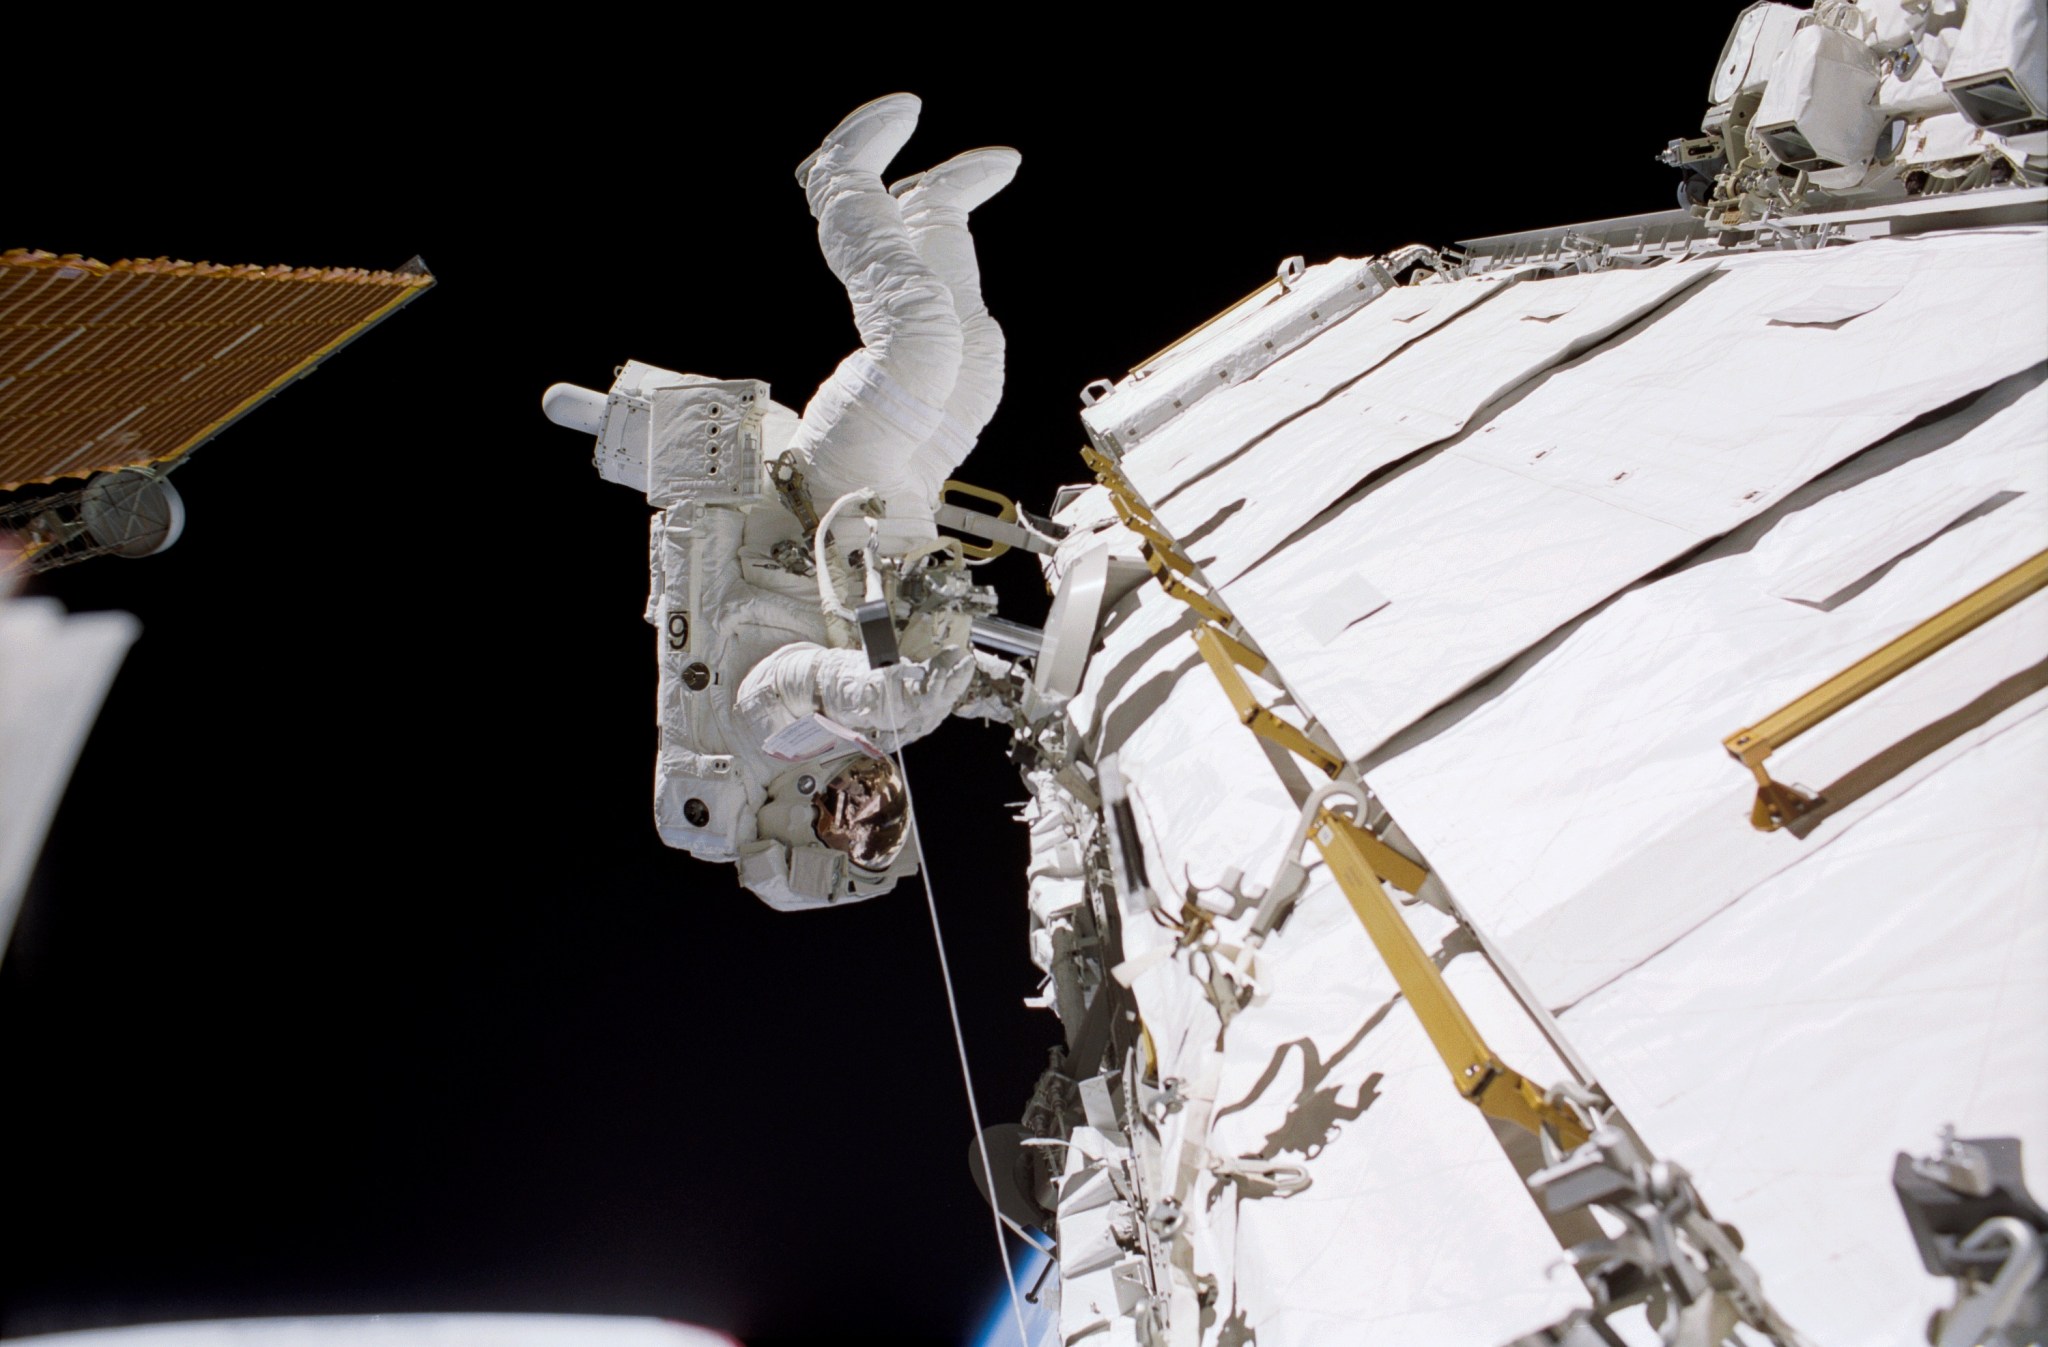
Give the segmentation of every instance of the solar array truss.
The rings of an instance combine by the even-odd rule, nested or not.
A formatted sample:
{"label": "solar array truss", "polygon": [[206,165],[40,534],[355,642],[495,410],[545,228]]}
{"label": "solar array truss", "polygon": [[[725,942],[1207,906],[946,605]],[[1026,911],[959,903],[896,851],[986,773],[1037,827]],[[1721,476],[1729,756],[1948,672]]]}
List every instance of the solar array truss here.
{"label": "solar array truss", "polygon": [[396,271],[238,266],[156,260],[112,263],[17,249],[0,252],[0,491],[103,472],[173,463],[434,283],[418,260]]}

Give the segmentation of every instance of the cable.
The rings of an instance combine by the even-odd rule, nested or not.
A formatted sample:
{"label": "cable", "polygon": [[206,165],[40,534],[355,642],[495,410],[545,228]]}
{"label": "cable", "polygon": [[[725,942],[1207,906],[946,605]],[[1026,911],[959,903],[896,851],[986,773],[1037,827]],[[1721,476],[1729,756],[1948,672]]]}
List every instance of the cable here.
{"label": "cable", "polygon": [[829,620],[835,616],[849,622],[856,619],[853,611],[845,607],[836,590],[836,579],[829,552],[829,534],[842,509],[849,504],[864,504],[874,498],[874,492],[867,488],[861,488],[840,497],[830,506],[820,521],[812,539],[814,566],[821,608]]}
{"label": "cable", "polygon": [[892,752],[904,790],[921,885],[924,890],[952,1028],[992,1217],[992,1222],[1021,1347],[1031,1347],[1020,1296],[1007,1245],[987,1141],[981,1125],[966,1044],[940,922],[930,868],[922,847],[922,834],[905,764],[894,680],[884,683],[891,726]]}

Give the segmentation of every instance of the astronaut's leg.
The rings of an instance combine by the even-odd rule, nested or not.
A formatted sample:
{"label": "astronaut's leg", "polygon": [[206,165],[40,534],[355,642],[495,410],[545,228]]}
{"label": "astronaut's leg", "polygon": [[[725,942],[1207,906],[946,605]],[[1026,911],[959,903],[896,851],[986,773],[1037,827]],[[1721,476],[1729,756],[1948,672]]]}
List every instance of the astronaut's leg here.
{"label": "astronaut's leg", "polygon": [[879,173],[914,128],[919,102],[901,93],[867,104],[843,121],[798,171],[818,227],[821,252],[848,292],[863,347],[845,359],[809,402],[791,446],[805,460],[814,495],[823,500],[866,486],[892,500],[922,495],[909,474],[916,449],[938,431],[960,370],[963,336],[952,293],[912,240],[901,206],[884,187]]}
{"label": "astronaut's leg", "polygon": [[969,226],[969,213],[1011,182],[1022,156],[1005,146],[968,151],[925,172],[892,185],[890,191],[901,200],[904,221],[918,250],[951,291],[962,332],[962,354],[957,379],[938,430],[917,451],[911,476],[934,503],[943,482],[955,472],[996,410],[1003,389],[1005,336],[984,303],[977,257]]}

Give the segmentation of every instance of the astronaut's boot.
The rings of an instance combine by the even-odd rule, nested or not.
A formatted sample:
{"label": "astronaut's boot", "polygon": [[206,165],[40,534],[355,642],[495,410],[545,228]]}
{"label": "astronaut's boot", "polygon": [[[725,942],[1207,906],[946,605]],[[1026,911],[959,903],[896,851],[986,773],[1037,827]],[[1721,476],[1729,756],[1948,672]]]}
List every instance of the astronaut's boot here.
{"label": "astronaut's boot", "polygon": [[1002,390],[1005,349],[1004,333],[985,307],[978,264],[968,215],[1011,182],[1022,158],[1017,151],[1003,146],[968,151],[913,177],[892,184],[889,190],[902,207],[904,222],[918,251],[951,291],[963,338],[958,375],[938,427],[919,448],[909,474],[927,505],[935,504],[940,485],[960,466],[997,407]]}
{"label": "astronaut's boot", "polygon": [[926,492],[904,489],[910,464],[921,445],[939,430],[960,370],[963,336],[952,293],[914,242],[899,201],[889,195],[879,173],[912,132],[921,104],[914,96],[898,93],[865,105],[845,118],[802,168],[805,192],[818,229],[821,254],[847,292],[862,343],[817,390],[789,447],[804,464],[814,494],[823,500],[865,487],[889,499],[919,500]]}
{"label": "astronaut's boot", "polygon": [[803,160],[796,169],[797,182],[815,197],[812,184],[813,173],[822,163],[833,172],[862,172],[879,176],[914,132],[921,109],[921,100],[909,93],[894,93],[866,103],[843,118],[826,136],[818,148]]}
{"label": "astronaut's boot", "polygon": [[927,171],[890,183],[889,192],[903,202],[906,217],[933,207],[951,207],[967,213],[980,206],[1012,181],[1022,158],[1018,151],[1007,147],[988,147],[966,151]]}

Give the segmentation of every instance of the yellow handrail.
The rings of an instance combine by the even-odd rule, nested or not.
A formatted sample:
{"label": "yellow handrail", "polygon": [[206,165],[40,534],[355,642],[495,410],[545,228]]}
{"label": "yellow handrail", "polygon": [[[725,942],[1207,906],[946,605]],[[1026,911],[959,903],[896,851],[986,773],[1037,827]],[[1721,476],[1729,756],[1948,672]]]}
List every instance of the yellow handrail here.
{"label": "yellow handrail", "polygon": [[1281,279],[1276,277],[1263,283],[1256,289],[1153,354],[1132,367],[1128,372],[1133,375],[1151,372],[1152,368],[1208,331],[1257,302],[1263,300],[1277,289],[1284,294],[1286,287]]}
{"label": "yellow handrail", "polygon": [[1385,890],[1368,857],[1366,843],[1372,834],[1325,809],[1310,835],[1447,1069],[1460,1093],[1487,1114],[1539,1134],[1547,1123],[1565,1148],[1574,1149],[1589,1139],[1586,1127],[1572,1111],[1547,1099],[1543,1090],[1503,1063],[1492,1051]]}
{"label": "yellow handrail", "polygon": [[2039,553],[1906,632],[1759,721],[1724,738],[1727,752],[1752,770],[1759,786],[1750,821],[1759,830],[1774,831],[1825,801],[1771,778],[1764,761],[1777,750],[1971,631],[2048,586],[2048,551]]}
{"label": "yellow handrail", "polygon": [[[1489,1115],[1540,1135],[1546,1125],[1567,1150],[1585,1143],[1589,1134],[1581,1119],[1495,1055],[1386,891],[1387,883],[1412,894],[1420,889],[1429,872],[1363,827],[1324,808],[1309,834],[1463,1097]],[[1197,571],[1111,459],[1090,449],[1082,454],[1110,494],[1120,520],[1141,539],[1148,564],[1164,588],[1207,619],[1192,632],[1196,646],[1244,725],[1335,778],[1344,761],[1260,703],[1240,673],[1240,668],[1264,675],[1269,665],[1264,657],[1226,629],[1234,619],[1210,597],[1189,587],[1181,578]]]}
{"label": "yellow handrail", "polygon": [[[999,520],[1006,523],[1015,523],[1019,509],[1012,499],[992,490],[950,478],[943,483],[939,497],[940,503],[944,503],[946,495],[956,492],[1000,506]],[[986,545],[962,542],[961,549],[965,556],[979,560],[990,559],[1000,556],[1011,550],[1010,544],[998,542]]]}

